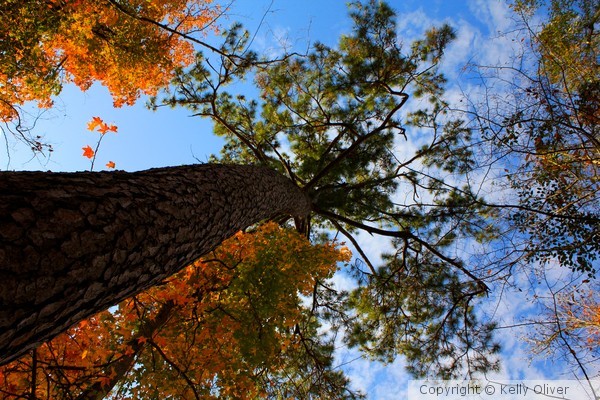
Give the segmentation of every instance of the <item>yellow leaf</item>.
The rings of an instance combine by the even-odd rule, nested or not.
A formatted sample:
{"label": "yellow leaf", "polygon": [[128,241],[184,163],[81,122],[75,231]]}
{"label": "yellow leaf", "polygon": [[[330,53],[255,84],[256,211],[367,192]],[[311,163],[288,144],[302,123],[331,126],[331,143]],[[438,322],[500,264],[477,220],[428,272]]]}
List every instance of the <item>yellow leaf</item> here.
{"label": "yellow leaf", "polygon": [[93,131],[97,128],[95,127],[101,126],[104,124],[103,120],[99,117],[93,117],[91,121],[89,123],[88,121],[87,128],[88,130]]}

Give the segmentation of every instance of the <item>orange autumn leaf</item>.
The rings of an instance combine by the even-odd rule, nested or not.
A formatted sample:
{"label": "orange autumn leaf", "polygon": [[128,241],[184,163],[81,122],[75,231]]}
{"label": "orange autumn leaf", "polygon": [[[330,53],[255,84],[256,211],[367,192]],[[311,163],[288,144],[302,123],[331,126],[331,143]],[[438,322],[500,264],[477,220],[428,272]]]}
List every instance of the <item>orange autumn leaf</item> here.
{"label": "orange autumn leaf", "polygon": [[135,352],[133,348],[129,345],[127,345],[124,351],[124,355],[129,356],[135,354]]}
{"label": "orange autumn leaf", "polygon": [[116,125],[113,124],[109,125],[108,125],[104,123],[99,127],[98,131],[102,134],[104,135],[105,133],[110,131],[116,133],[118,129]]}
{"label": "orange autumn leaf", "polygon": [[106,165],[107,168],[114,169],[116,165],[113,161],[109,161]]}
{"label": "orange autumn leaf", "polygon": [[110,377],[104,376],[99,378],[99,381],[102,387],[108,386],[109,385],[111,381]]}
{"label": "orange autumn leaf", "polygon": [[83,156],[89,158],[89,159],[93,158],[95,153],[93,149],[92,149],[89,145],[82,148],[83,150]]}
{"label": "orange autumn leaf", "polygon": [[88,130],[93,131],[98,127],[103,125],[104,124],[103,120],[99,117],[93,117],[91,121],[89,123],[88,121],[87,128]]}

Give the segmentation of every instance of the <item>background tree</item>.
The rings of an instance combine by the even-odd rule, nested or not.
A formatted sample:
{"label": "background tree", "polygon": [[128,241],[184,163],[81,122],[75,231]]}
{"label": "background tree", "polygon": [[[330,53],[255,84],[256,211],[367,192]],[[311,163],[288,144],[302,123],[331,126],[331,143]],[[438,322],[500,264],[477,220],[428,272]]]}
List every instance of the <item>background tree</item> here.
{"label": "background tree", "polygon": [[[541,354],[549,358],[563,360],[575,370],[580,371],[582,377],[589,381],[593,379],[594,367],[600,356],[598,352],[598,342],[600,338],[600,314],[597,283],[576,287],[566,284],[557,287],[552,291],[543,300],[546,307],[542,313],[531,321],[535,327],[535,335],[531,335],[530,339],[533,351],[537,354]],[[595,390],[594,386],[590,385],[591,391]]]}
{"label": "background tree", "polygon": [[[600,254],[598,165],[600,161],[598,90],[600,80],[598,58],[600,42],[595,27],[600,16],[600,6],[594,1],[557,1],[543,2],[518,1],[513,4],[521,25],[518,36],[523,42],[522,53],[514,61],[514,67],[480,67],[486,85],[498,84],[503,88],[501,93],[486,93],[486,101],[477,104],[474,110],[475,119],[491,149],[508,173],[507,179],[518,198],[505,204],[511,223],[525,234],[524,245],[518,250],[526,260],[534,262],[556,262],[579,271],[594,273],[596,260]],[[533,25],[538,13],[546,13],[540,26]]]}
{"label": "background tree", "polygon": [[[577,338],[577,333],[571,329],[565,299],[595,290],[595,279],[600,251],[600,223],[598,167],[600,163],[598,89],[600,80],[598,58],[600,42],[597,30],[600,13],[600,5],[593,1],[581,0],[512,1],[518,28],[506,36],[521,45],[510,65],[475,67],[484,89],[483,98],[474,93],[466,94],[472,106],[467,112],[484,145],[474,150],[496,178],[493,189],[501,193],[490,206],[499,211],[498,227],[503,230],[502,243],[495,246],[488,260],[494,272],[505,275],[507,285],[516,284],[512,274],[521,277],[525,274],[533,286],[524,289],[530,291],[535,306],[546,312],[540,320],[528,321],[538,328],[528,334],[536,352],[551,349],[571,359],[582,376],[588,379],[589,365],[578,361],[585,359],[595,360]],[[561,266],[570,269],[572,273],[556,272]],[[553,275],[562,277],[558,281],[548,277]]]}
{"label": "background tree", "polygon": [[[558,258],[561,263],[580,270],[594,272],[593,263],[600,254],[599,210],[598,206],[599,194],[598,167],[600,163],[600,133],[597,126],[600,121],[600,66],[598,62],[600,51],[600,38],[595,28],[600,18],[600,4],[584,0],[571,2],[552,1],[549,5],[549,19],[538,31],[529,30],[532,45],[537,57],[537,78],[526,90],[530,104],[534,107],[528,109],[526,117],[516,114],[513,118],[526,129],[529,137],[532,159],[523,176],[535,179],[535,190],[542,189],[537,193],[522,191],[523,204],[555,214],[550,218],[541,216],[532,218],[532,213],[522,213],[517,217],[525,217],[531,233],[538,232],[533,249],[536,258]],[[528,14],[523,14],[524,22],[528,27]],[[567,214],[568,218],[553,217]]]}

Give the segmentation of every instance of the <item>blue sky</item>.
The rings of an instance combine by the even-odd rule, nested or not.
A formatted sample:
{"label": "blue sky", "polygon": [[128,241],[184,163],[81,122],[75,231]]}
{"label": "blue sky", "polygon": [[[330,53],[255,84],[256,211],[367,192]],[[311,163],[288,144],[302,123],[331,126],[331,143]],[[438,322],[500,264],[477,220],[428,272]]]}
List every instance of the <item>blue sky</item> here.
{"label": "blue sky", "polygon": [[[156,112],[147,111],[142,98],[135,106],[115,109],[105,88],[97,84],[84,94],[77,87],[67,86],[57,99],[55,107],[42,113],[34,131],[55,148],[51,155],[33,157],[28,149],[9,138],[7,146],[0,146],[0,168],[12,170],[34,170],[73,171],[90,169],[90,161],[82,156],[82,147],[89,145],[94,148],[99,134],[86,131],[86,124],[96,115],[120,128],[117,134],[107,133],[97,156],[96,169],[103,169],[105,162],[114,161],[118,169],[133,171],[155,167],[179,165],[205,161],[210,154],[219,152],[221,141],[212,135],[210,121],[190,117],[187,110],[160,109]],[[511,22],[510,14],[504,0],[471,0],[461,1],[427,0],[391,0],[390,4],[397,10],[400,35],[408,43],[433,24],[449,23],[457,30],[458,38],[446,53],[445,71],[449,79],[449,95],[459,97],[461,89],[475,85],[464,72],[463,68],[471,59],[483,63],[504,63],[511,57],[511,39],[498,34],[509,29]],[[252,32],[257,34],[252,44],[257,51],[278,53],[280,44],[284,43],[300,51],[317,40],[334,46],[339,36],[350,29],[345,0],[273,0],[237,0],[232,6],[226,24],[239,20]],[[340,349],[338,361],[351,378],[355,387],[366,392],[370,399],[394,399],[403,398],[408,378],[404,371],[402,358],[387,366],[361,358],[357,352]],[[522,332],[507,329],[501,336],[506,350],[503,354],[504,365],[499,378],[530,378],[559,377],[563,367],[559,364],[553,364],[541,357],[530,362],[526,345],[521,338]],[[518,320],[517,315],[532,313],[532,308],[523,295],[507,289],[503,298],[492,304],[500,321],[508,325]],[[385,247],[385,243],[365,236],[361,238],[371,253],[376,255]],[[344,278],[339,276],[338,283],[343,284]]]}

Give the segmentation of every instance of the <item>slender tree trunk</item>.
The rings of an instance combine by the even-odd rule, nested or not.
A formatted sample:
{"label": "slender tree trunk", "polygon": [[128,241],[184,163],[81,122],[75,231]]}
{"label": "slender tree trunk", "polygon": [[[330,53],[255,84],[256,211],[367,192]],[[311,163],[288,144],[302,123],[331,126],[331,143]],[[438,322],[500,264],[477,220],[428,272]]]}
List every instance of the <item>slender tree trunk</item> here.
{"label": "slender tree trunk", "polygon": [[0,172],[0,364],[11,361],[78,322],[158,283],[208,252],[237,231],[262,220],[282,214],[303,217],[310,212],[310,202],[307,196],[289,180],[273,171],[261,167],[206,164],[201,165],[154,169],[135,173],[117,172],[78,173]]}

